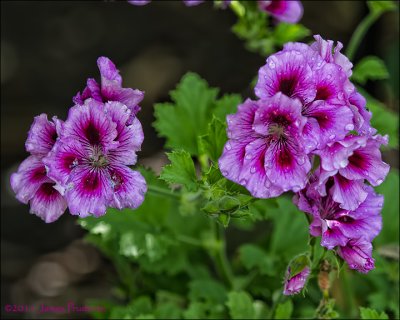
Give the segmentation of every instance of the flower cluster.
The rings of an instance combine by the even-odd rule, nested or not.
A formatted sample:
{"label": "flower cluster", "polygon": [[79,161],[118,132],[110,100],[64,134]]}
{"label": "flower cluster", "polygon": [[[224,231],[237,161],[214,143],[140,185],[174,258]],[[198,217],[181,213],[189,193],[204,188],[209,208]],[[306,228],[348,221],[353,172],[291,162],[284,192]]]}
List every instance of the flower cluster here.
{"label": "flower cluster", "polygon": [[71,214],[85,217],[91,214],[98,216],[104,215],[108,206],[120,209],[127,207],[136,208],[142,203],[147,189],[145,180],[139,172],[131,170],[128,166],[136,163],[137,159],[136,152],[140,150],[144,137],[141,124],[136,117],[143,95],[141,91],[122,87],[122,79],[114,64],[107,57],[100,57],[97,61],[101,76],[101,84],[92,79],[88,79],[86,88],[72,99],[75,104],[70,110],[65,122],[55,118],[50,122],[45,114],[36,117],[30,129],[26,143],[26,150],[32,154],[20,164],[17,172],[11,175],[11,185],[18,200],[24,203],[30,202],[31,212],[37,215],[47,222],[52,222],[59,218],[68,207]]}
{"label": "flower cluster", "polygon": [[352,64],[340,51],[343,45],[339,42],[335,48],[333,41],[325,41],[318,34],[311,45],[300,43],[287,43],[283,50],[269,57],[264,66],[260,68],[255,93],[259,100],[255,101],[249,99],[239,106],[237,113],[227,117],[229,139],[219,160],[220,170],[225,177],[246,187],[254,197],[263,198],[275,197],[287,191],[295,192],[295,204],[313,218],[310,228],[311,236],[322,236],[321,245],[329,249],[334,249],[352,268],[365,273],[375,267],[371,255],[373,238],[377,236],[381,228],[380,212],[383,204],[383,197],[375,194],[372,187],[381,184],[389,171],[389,166],[381,160],[380,146],[387,143],[387,137],[380,136],[370,124],[371,114],[366,108],[366,102],[349,79],[352,73]]}
{"label": "flower cluster", "polygon": [[[303,14],[303,7],[301,1],[295,0],[257,0],[258,8],[263,11],[269,14],[279,21],[289,23],[297,23],[301,18]],[[135,5],[142,6],[147,4],[151,2],[151,0],[128,0],[128,3]],[[196,6],[206,1],[204,0],[183,0],[186,6]],[[224,0],[220,2],[223,9],[227,8],[231,2],[231,0]]]}

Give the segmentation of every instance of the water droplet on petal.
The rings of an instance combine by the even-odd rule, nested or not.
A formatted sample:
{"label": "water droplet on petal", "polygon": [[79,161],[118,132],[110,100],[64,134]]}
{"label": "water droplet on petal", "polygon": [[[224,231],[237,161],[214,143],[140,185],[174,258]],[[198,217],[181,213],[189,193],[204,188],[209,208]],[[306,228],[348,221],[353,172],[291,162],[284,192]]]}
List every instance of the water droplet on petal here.
{"label": "water droplet on petal", "polygon": [[303,165],[305,162],[305,157],[300,157],[296,159],[298,164],[299,165]]}
{"label": "water droplet on petal", "polygon": [[222,175],[226,177],[229,175],[228,171],[224,170],[221,170]]}
{"label": "water droplet on petal", "polygon": [[239,183],[244,186],[247,185],[247,181],[248,183],[247,179],[241,179]]}
{"label": "water droplet on petal", "polygon": [[380,185],[383,181],[383,179],[378,179],[376,182],[377,185]]}
{"label": "water droplet on petal", "polygon": [[336,135],[334,134],[333,134],[329,136],[330,141],[331,140],[335,139]]}
{"label": "water droplet on petal", "polygon": [[354,125],[352,124],[347,124],[345,127],[346,130],[353,130],[354,129]]}
{"label": "water droplet on petal", "polygon": [[225,145],[226,150],[228,150],[228,151],[232,149],[231,143],[230,142],[226,142],[228,143]]}
{"label": "water droplet on petal", "polygon": [[252,155],[249,153],[247,153],[245,157],[245,159],[249,159],[247,160],[252,159]]}
{"label": "water droplet on petal", "polygon": [[268,187],[267,188],[271,186],[271,182],[267,179],[266,178],[264,185],[266,186],[264,187]]}
{"label": "water droplet on petal", "polygon": [[329,73],[327,76],[328,79],[331,79],[332,77],[331,73],[330,75]]}
{"label": "water droplet on petal", "polygon": [[341,160],[339,164],[341,168],[345,168],[347,166],[348,162],[345,158],[344,160]]}
{"label": "water droplet on petal", "polygon": [[269,62],[269,67],[272,69],[274,69],[276,65],[274,65],[276,64],[272,61]]}
{"label": "water droplet on petal", "polygon": [[256,172],[256,168],[257,167],[253,166],[250,168],[250,173],[254,174]]}
{"label": "water droplet on petal", "polygon": [[339,100],[340,99],[343,99],[344,95],[343,92],[339,92],[337,96]]}

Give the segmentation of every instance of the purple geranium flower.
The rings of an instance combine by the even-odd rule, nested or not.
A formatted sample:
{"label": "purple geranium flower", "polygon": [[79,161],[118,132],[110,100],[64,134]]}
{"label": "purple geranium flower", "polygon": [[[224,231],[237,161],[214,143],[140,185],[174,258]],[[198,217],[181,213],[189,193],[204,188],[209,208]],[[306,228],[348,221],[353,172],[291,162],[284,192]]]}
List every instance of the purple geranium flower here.
{"label": "purple geranium flower", "polygon": [[114,63],[108,57],[98,57],[97,63],[101,76],[101,84],[99,85],[96,80],[91,78],[87,80],[87,85],[82,94],[78,92],[73,101],[75,104],[82,105],[87,98],[92,98],[100,102],[116,101],[125,104],[130,109],[131,113],[130,121],[132,121],[134,117],[140,110],[139,103],[143,100],[144,94],[142,91],[130,88],[122,88],[122,79]]}
{"label": "purple geranium flower", "polygon": [[337,249],[338,255],[344,259],[348,264],[351,269],[354,269],[362,273],[367,273],[371,270],[375,268],[374,264],[374,260],[372,257],[372,246],[371,242],[363,238],[353,239],[348,242],[346,246],[342,246]]}
{"label": "purple geranium flower", "polygon": [[25,145],[27,151],[32,154],[20,164],[17,172],[12,174],[10,180],[12,189],[16,194],[16,198],[23,203],[30,203],[30,212],[36,215],[48,223],[55,221],[65,212],[67,206],[66,202],[60,193],[55,189],[56,183],[47,176],[45,166],[42,160],[49,152],[53,147],[57,139],[63,122],[54,117],[53,122],[48,121],[46,113],[35,118],[28,134],[28,138]]}
{"label": "purple geranium flower", "polygon": [[57,182],[68,203],[71,214],[75,214],[84,217],[92,214],[99,216],[105,214],[107,206],[120,209],[125,207],[136,208],[143,202],[146,189],[146,182],[139,172],[133,171],[126,165],[132,165],[136,163],[136,151],[139,151],[143,138],[143,134],[140,122],[134,117],[131,124],[127,124],[132,112],[126,105],[118,102],[109,102],[104,104],[94,99],[86,99],[83,105],[77,105],[71,108],[67,119],[64,124],[61,136],[50,153],[44,160],[48,170],[48,176]]}
{"label": "purple geranium flower", "polygon": [[383,196],[375,194],[372,187],[365,185],[363,187],[367,195],[364,201],[355,210],[348,210],[342,209],[332,196],[333,192],[333,180],[329,180],[327,194],[328,195],[322,196],[315,190],[315,182],[310,184],[307,188],[294,197],[294,202],[298,205],[299,209],[311,215],[313,220],[310,226],[310,234],[316,237],[321,235],[321,245],[331,250],[336,246],[345,246],[350,239],[356,239],[362,237],[371,242],[379,233],[382,225],[382,219],[380,214],[383,204]]}
{"label": "purple geranium flower", "polygon": [[291,99],[278,92],[274,97],[255,102],[247,99],[243,104],[239,106],[236,114],[228,116],[228,135],[229,139],[219,160],[219,164],[222,174],[229,179],[246,187],[253,196],[261,198],[275,197],[288,190],[298,191],[306,186],[307,174],[311,167],[310,161],[303,147],[301,132],[306,120],[301,114],[301,101]]}
{"label": "purple geranium flower", "polygon": [[300,20],[303,15],[303,7],[301,1],[293,0],[287,1],[289,0],[258,0],[258,5],[260,10],[265,11],[272,15],[275,18],[280,21],[290,23],[296,23]]}

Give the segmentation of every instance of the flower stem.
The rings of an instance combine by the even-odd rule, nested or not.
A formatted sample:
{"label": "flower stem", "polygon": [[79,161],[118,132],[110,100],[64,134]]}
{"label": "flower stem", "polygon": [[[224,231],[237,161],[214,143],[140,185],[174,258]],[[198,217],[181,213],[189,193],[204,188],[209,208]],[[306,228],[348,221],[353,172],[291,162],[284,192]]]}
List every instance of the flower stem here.
{"label": "flower stem", "polygon": [[226,253],[226,248],[225,233],[223,227],[219,225],[214,221],[212,221],[212,228],[214,229],[215,237],[217,245],[215,249],[212,253],[212,256],[216,267],[219,274],[223,279],[224,282],[231,288],[233,288],[233,273],[229,262]]}
{"label": "flower stem", "polygon": [[359,24],[353,34],[350,40],[346,50],[346,56],[347,56],[349,60],[353,60],[355,53],[368,30],[380,16],[382,12],[375,12],[371,11]]}
{"label": "flower stem", "polygon": [[167,189],[153,185],[148,185],[148,192],[154,195],[157,195],[166,197],[178,200],[180,199],[180,195],[179,194]]}

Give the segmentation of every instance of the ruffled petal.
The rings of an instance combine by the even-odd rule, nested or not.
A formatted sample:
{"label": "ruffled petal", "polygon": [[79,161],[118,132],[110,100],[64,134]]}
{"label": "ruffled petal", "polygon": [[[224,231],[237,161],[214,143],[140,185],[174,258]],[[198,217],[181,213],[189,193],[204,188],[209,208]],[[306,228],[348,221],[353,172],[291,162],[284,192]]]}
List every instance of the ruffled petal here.
{"label": "ruffled petal", "polygon": [[59,218],[65,211],[67,207],[67,204],[64,198],[54,187],[55,183],[47,183],[42,184],[36,192],[30,202],[30,212],[38,216],[47,223],[53,222]]}
{"label": "ruffled petal", "polygon": [[343,177],[339,174],[334,175],[334,184],[332,188],[332,197],[334,201],[339,203],[341,208],[348,210],[354,210],[366,199],[367,193],[364,188],[363,180],[349,180]]}
{"label": "ruffled petal", "polygon": [[53,122],[49,121],[46,114],[42,114],[35,117],[32,125],[28,133],[28,137],[25,144],[26,150],[32,154],[42,156],[46,155],[51,150],[55,143],[58,137],[56,130],[56,126]]}
{"label": "ruffled petal", "polygon": [[253,129],[253,125],[256,111],[259,107],[258,103],[249,99],[247,99],[244,103],[239,105],[238,108],[237,113],[229,115],[227,115],[227,127],[228,125],[227,134],[229,139],[247,139],[250,137],[254,137],[258,136]]}
{"label": "ruffled petal", "polygon": [[351,269],[354,269],[362,273],[367,273],[371,270],[375,268],[374,264],[374,260],[372,257],[372,244],[366,240],[362,238],[358,239],[354,239],[350,240],[348,244],[337,249],[337,253],[346,261]]}
{"label": "ruffled petal", "polygon": [[120,209],[125,208],[129,208],[134,209],[138,207],[143,203],[145,195],[147,188],[146,182],[140,172],[131,170],[129,167],[112,165],[108,168],[113,190],[113,198],[110,200],[109,205],[111,207]]}
{"label": "ruffled petal", "polygon": [[286,1],[288,0],[271,0],[273,1],[258,0],[258,5],[260,9],[269,13],[275,18],[280,21],[290,23],[296,23],[300,20],[303,15],[303,7],[300,1],[294,0]]}
{"label": "ruffled petal", "polygon": [[259,73],[258,81],[255,88],[255,93],[259,98],[264,99],[274,96],[276,93],[280,92],[291,98],[299,98],[304,104],[314,100],[316,93],[316,89],[315,82],[312,71],[305,57],[298,51],[294,50],[292,51],[282,51],[271,56],[266,60],[267,64],[260,68]]}
{"label": "ruffled petal", "polygon": [[93,99],[86,99],[83,106],[75,106],[70,109],[68,117],[64,124],[63,128],[62,137],[71,137],[77,139],[85,146],[97,146],[102,148],[104,153],[108,150],[114,148],[119,144],[114,141],[117,136],[116,124],[105,114],[103,104]]}
{"label": "ruffled petal", "polygon": [[46,176],[46,169],[40,157],[32,155],[25,159],[20,165],[17,172],[12,174],[10,178],[11,187],[16,194],[16,198],[23,203],[27,204],[29,200],[33,198],[36,192],[40,187],[43,183],[52,181]]}
{"label": "ruffled petal", "polygon": [[59,140],[58,140],[53,149],[43,161],[47,168],[48,176],[59,184],[65,187],[71,173],[74,168],[85,163],[88,156],[88,150],[83,147],[81,143],[77,140],[73,138],[64,138]]}
{"label": "ruffled petal", "polygon": [[80,216],[81,217],[86,217],[92,214],[97,217],[106,214],[107,205],[111,200],[113,196],[113,192],[111,179],[107,170],[103,168],[93,168],[87,165],[83,165],[81,166],[77,166],[71,173],[65,193],[65,197],[71,214]]}

